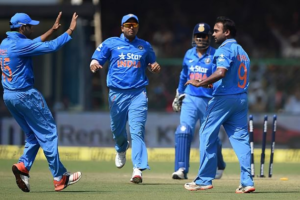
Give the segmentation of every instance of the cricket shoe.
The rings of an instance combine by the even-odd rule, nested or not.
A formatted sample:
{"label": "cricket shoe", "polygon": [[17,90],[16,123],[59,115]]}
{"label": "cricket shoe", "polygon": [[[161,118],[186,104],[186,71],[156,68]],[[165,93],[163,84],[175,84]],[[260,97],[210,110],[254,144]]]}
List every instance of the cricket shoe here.
{"label": "cricket shoe", "polygon": [[213,185],[198,185],[194,182],[189,182],[191,183],[187,183],[184,185],[185,189],[189,190],[190,191],[205,190],[214,188],[213,187]]}
{"label": "cricket shoe", "polygon": [[185,173],[185,169],[183,168],[179,168],[177,171],[172,174],[172,179],[187,179],[187,174]]}
{"label": "cricket shoe", "polygon": [[255,190],[254,186],[244,186],[244,187],[240,185],[236,190],[236,193],[250,193],[255,191]]}
{"label": "cricket shoe", "polygon": [[116,153],[115,162],[116,167],[120,169],[121,168],[125,165],[126,161],[126,152],[129,147],[129,141],[127,141],[127,147],[125,151],[123,152],[118,152]]}
{"label": "cricket shoe", "polygon": [[24,163],[22,162],[15,164],[12,167],[12,171],[15,176],[16,180],[16,182],[19,188],[24,192],[30,192],[29,176],[29,172],[25,167]]}
{"label": "cricket shoe", "polygon": [[81,172],[77,172],[70,174],[72,173],[67,172],[65,173],[64,173],[60,181],[56,181],[56,180],[53,181],[55,189],[55,191],[60,191],[64,189],[68,186],[76,183],[81,179],[81,174],[82,176]]}
{"label": "cricket shoe", "polygon": [[132,179],[131,177],[130,182],[137,184],[142,183],[142,171],[140,169],[136,168],[134,168],[133,170]]}
{"label": "cricket shoe", "polygon": [[224,170],[221,170],[217,169],[215,177],[215,179],[221,179],[221,178],[223,174]]}

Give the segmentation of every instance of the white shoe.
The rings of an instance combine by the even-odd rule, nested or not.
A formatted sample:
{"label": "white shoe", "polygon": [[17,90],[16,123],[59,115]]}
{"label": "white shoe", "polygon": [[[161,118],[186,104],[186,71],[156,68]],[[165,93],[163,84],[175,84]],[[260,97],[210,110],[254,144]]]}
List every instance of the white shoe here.
{"label": "white shoe", "polygon": [[137,184],[142,183],[142,171],[137,168],[134,168],[133,170],[132,179],[131,177],[130,182],[135,183]]}
{"label": "white shoe", "polygon": [[129,141],[126,149],[124,152],[117,152],[116,155],[115,160],[115,164],[117,168],[121,168],[125,165],[126,161],[126,152],[129,147]]}
{"label": "white shoe", "polygon": [[186,170],[183,168],[179,168],[177,171],[172,174],[172,179],[187,179],[187,175],[184,171]]}
{"label": "white shoe", "polygon": [[221,178],[223,174],[224,170],[219,170],[217,169],[215,177],[215,179],[221,179]]}
{"label": "white shoe", "polygon": [[254,186],[244,186],[244,187],[240,185],[236,190],[236,193],[250,193],[255,191],[255,190]]}
{"label": "white shoe", "polygon": [[187,183],[184,185],[185,189],[189,190],[190,191],[205,190],[214,188],[213,187],[213,185],[198,185],[194,182],[189,182],[191,183]]}

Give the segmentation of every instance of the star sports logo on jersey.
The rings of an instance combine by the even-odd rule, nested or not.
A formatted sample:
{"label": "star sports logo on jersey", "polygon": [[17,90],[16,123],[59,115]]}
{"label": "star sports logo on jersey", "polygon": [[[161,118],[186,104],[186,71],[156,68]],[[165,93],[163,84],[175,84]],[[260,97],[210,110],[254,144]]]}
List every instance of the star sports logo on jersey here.
{"label": "star sports logo on jersey", "polygon": [[120,67],[126,67],[131,68],[129,67],[140,68],[141,66],[141,62],[138,60],[140,60],[142,56],[140,55],[135,54],[131,53],[123,54],[123,52],[119,55],[119,59],[121,59],[117,61],[117,66]]}
{"label": "star sports logo on jersey", "polygon": [[225,61],[224,56],[225,55],[221,54],[218,60],[220,62],[221,62]]}
{"label": "star sports logo on jersey", "polygon": [[207,73],[208,69],[207,68],[203,68],[203,67],[197,65],[195,66],[194,67],[193,65],[189,68],[191,72],[194,72]]}

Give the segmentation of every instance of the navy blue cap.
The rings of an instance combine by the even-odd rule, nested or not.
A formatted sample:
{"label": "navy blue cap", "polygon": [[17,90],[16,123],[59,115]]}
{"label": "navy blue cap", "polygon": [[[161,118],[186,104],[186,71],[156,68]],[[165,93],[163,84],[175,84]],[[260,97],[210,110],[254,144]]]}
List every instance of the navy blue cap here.
{"label": "navy blue cap", "polygon": [[193,33],[194,35],[199,33],[208,34],[206,35],[211,34],[211,30],[209,25],[205,23],[198,23],[194,28]]}
{"label": "navy blue cap", "polygon": [[30,16],[24,13],[17,13],[11,18],[10,23],[11,23],[10,28],[18,28],[22,26],[23,25],[38,25],[39,23],[39,21],[33,20],[29,17]]}
{"label": "navy blue cap", "polygon": [[136,15],[132,14],[128,14],[124,16],[123,17],[121,22],[121,26],[122,25],[130,19],[132,18],[136,20],[137,20],[138,24],[139,22],[138,17]]}

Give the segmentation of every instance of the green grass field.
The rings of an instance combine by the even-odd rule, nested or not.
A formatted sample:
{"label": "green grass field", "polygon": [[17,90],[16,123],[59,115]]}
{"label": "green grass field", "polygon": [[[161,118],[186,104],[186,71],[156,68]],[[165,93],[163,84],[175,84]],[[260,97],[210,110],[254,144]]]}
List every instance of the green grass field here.
{"label": "green grass field", "polygon": [[[255,199],[259,200],[266,199],[276,199],[293,200],[300,199],[300,164],[278,164],[274,164],[274,174],[272,178],[254,178],[255,182],[256,192],[248,194],[235,194],[235,190],[239,184],[239,167],[238,163],[227,163],[227,167],[222,179],[213,181],[214,188],[210,190],[191,192],[184,189],[183,185],[187,182],[191,182],[196,175],[198,168],[198,163],[191,163],[189,178],[188,180],[172,180],[171,175],[173,171],[173,163],[153,162],[149,162],[151,169],[143,172],[143,183],[138,185],[129,182],[132,171],[132,165],[130,161],[121,169],[117,169],[112,162],[85,162],[65,161],[64,164],[70,171],[80,170],[83,174],[82,178],[77,184],[70,186],[63,191],[59,192],[54,191],[51,174],[48,169],[46,161],[36,161],[31,170],[30,176],[31,192],[27,193],[22,192],[17,186],[13,175],[11,171],[11,167],[15,160],[0,160],[0,174],[2,178],[0,189],[0,200],[7,200],[19,199],[24,200],[36,200],[70,199],[74,200],[81,199],[86,199],[90,200],[94,199],[127,200],[147,200],[202,199]],[[287,177],[288,181],[281,181],[280,177]],[[256,174],[260,173],[257,164],[256,169]],[[267,168],[264,173],[267,174]]]}

